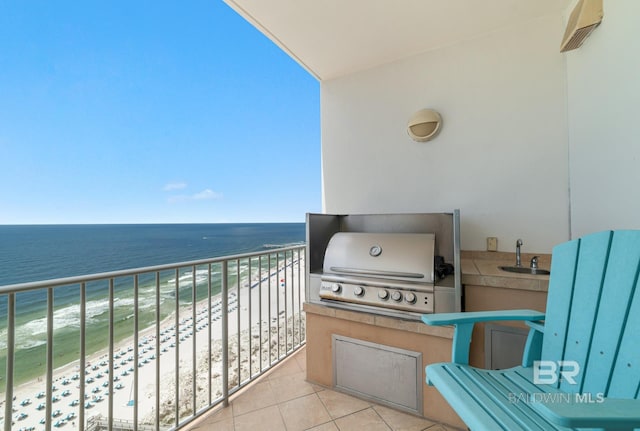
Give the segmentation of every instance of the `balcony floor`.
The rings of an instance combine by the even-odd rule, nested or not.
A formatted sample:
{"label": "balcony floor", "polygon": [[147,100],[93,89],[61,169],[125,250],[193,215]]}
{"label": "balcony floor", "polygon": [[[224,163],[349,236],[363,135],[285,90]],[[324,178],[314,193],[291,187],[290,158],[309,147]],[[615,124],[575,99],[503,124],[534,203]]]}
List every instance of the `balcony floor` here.
{"label": "balcony floor", "polygon": [[303,347],[301,350],[239,393],[232,397],[229,407],[215,410],[183,428],[190,431],[203,430],[242,431],[246,430],[293,431],[303,430],[326,431],[365,430],[442,431],[451,431],[455,429],[414,416],[312,384],[305,381],[306,352]]}

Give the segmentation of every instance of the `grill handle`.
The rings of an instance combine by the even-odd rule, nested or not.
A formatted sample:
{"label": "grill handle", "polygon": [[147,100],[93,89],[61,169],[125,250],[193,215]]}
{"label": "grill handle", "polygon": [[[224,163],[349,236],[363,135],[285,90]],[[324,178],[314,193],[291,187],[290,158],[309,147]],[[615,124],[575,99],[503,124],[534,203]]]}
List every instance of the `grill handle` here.
{"label": "grill handle", "polygon": [[351,274],[366,275],[380,276],[393,277],[401,277],[408,278],[421,279],[425,278],[425,274],[406,272],[402,272],[388,271],[365,269],[342,267],[333,267],[329,267],[331,271],[339,273]]}

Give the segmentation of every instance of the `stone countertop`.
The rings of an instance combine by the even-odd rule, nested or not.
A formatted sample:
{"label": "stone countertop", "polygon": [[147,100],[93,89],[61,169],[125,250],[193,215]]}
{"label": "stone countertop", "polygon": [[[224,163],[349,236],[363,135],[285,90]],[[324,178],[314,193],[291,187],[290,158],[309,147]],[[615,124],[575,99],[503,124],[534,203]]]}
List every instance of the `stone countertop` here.
{"label": "stone countertop", "polygon": [[[515,253],[491,252],[463,252],[461,256],[462,284],[466,285],[483,286],[522,290],[543,291],[548,291],[549,275],[538,275],[511,273],[499,269],[499,266],[514,266],[515,262]],[[551,256],[539,254],[539,268],[549,270]],[[522,258],[523,266],[527,266],[530,260],[535,255],[522,253]]]}

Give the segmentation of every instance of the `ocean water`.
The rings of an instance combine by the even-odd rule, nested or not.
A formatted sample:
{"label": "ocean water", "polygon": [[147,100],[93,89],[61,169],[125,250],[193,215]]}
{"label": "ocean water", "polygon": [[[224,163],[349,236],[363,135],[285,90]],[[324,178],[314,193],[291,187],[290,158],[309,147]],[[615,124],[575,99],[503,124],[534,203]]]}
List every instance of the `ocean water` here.
{"label": "ocean water", "polygon": [[[304,243],[305,227],[303,223],[272,224],[169,224],[137,225],[72,225],[0,226],[0,287],[13,284],[188,261],[271,249],[277,247]],[[46,362],[46,292],[42,290],[19,293],[16,297],[16,365],[14,379],[18,383],[43,375]],[[54,368],[77,359],[80,351],[79,332],[80,322],[79,285],[55,288],[54,293]],[[108,309],[108,283],[94,281],[86,286],[87,350],[90,354],[107,346],[109,314]],[[115,340],[133,335],[133,281],[131,277],[125,277],[114,282],[114,304]],[[139,324],[141,329],[155,321],[155,274],[139,277]],[[165,271],[160,274],[160,314],[166,316],[175,309],[176,286],[176,271]],[[6,367],[6,328],[7,296],[0,294],[0,380],[4,380]],[[191,302],[192,271],[188,268],[178,273],[179,297],[180,304],[187,305]],[[208,268],[199,266],[196,270],[196,299],[205,298]],[[248,268],[247,262],[241,262],[239,268],[230,267],[230,274],[246,275]],[[220,284],[220,269],[214,266],[212,270],[214,292]]]}

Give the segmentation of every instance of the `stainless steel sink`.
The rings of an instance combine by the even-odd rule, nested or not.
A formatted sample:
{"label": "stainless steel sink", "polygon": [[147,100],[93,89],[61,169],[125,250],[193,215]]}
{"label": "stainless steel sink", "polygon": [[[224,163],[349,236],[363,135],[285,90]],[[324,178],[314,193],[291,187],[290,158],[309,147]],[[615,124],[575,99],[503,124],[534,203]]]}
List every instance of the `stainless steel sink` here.
{"label": "stainless steel sink", "polygon": [[537,275],[549,275],[550,271],[542,269],[536,268],[538,269],[526,267],[506,266],[499,266],[499,269],[508,272],[524,274]]}

